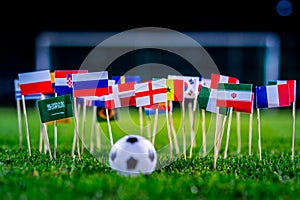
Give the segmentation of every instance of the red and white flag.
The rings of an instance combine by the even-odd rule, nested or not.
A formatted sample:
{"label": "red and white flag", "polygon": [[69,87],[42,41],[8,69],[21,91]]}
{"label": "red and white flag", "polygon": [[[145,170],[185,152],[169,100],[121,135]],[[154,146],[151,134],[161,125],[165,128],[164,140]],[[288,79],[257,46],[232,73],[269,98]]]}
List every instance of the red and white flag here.
{"label": "red and white flag", "polygon": [[239,82],[239,80],[237,78],[223,75],[212,73],[211,75],[211,79],[210,88],[215,89],[217,89],[218,85],[218,83],[225,83],[238,84]]}
{"label": "red and white flag", "polygon": [[249,113],[249,114],[253,113],[254,103],[254,94],[252,91],[252,97],[251,102],[248,102],[243,105],[245,106],[240,107],[236,107],[234,108],[234,112],[240,112]]}
{"label": "red and white flag", "polygon": [[50,94],[54,93],[54,89],[53,89],[51,81],[50,72],[49,70],[45,70],[41,71],[37,71],[33,72],[21,73],[18,74],[19,78],[20,90],[21,88],[21,94],[23,95],[40,94],[38,93],[45,94]]}
{"label": "red and white flag", "polygon": [[110,86],[110,94],[106,96],[105,97],[105,106],[106,108],[111,109],[128,106],[136,106],[135,92],[135,88],[134,87],[135,83],[133,82],[128,82],[130,83],[118,84]]}
{"label": "red and white flag", "polygon": [[151,105],[162,102],[166,102],[167,100],[167,90],[166,79],[161,79],[154,81],[150,81],[142,83],[136,84],[134,86],[135,90],[136,102],[136,106],[138,107]]}

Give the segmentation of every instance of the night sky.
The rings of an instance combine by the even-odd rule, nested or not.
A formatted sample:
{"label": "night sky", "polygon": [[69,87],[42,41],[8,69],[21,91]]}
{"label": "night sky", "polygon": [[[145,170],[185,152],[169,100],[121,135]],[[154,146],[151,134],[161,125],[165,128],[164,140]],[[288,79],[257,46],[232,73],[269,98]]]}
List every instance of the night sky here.
{"label": "night sky", "polygon": [[14,97],[12,81],[18,77],[18,73],[33,71],[35,68],[34,53],[35,49],[35,39],[38,34],[43,31],[123,31],[134,28],[143,27],[161,27],[181,31],[270,31],[278,33],[281,37],[282,47],[281,51],[282,55],[281,60],[281,78],[288,79],[297,79],[300,73],[299,66],[300,45],[299,28],[299,1],[291,0],[293,8],[292,13],[288,16],[280,16],[276,9],[278,1],[205,1],[191,2],[177,1],[161,4],[163,2],[143,1],[129,5],[127,1],[107,3],[99,1],[93,3],[86,1],[75,3],[75,1],[68,3],[58,3],[42,1],[36,4],[21,3],[14,1],[1,6],[0,18],[1,32],[1,57],[0,65],[1,69],[0,78],[1,83],[0,92],[0,105],[14,105]]}

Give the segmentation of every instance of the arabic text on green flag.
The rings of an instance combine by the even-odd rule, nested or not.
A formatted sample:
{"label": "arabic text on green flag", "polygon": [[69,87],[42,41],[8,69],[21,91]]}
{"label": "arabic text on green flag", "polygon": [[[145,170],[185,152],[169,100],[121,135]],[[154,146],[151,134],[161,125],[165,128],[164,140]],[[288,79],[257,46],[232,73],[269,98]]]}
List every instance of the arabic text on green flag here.
{"label": "arabic text on green flag", "polygon": [[61,96],[48,98],[49,99],[39,100],[38,102],[38,106],[42,123],[61,119],[71,117],[73,117],[73,107],[72,105],[71,94]]}

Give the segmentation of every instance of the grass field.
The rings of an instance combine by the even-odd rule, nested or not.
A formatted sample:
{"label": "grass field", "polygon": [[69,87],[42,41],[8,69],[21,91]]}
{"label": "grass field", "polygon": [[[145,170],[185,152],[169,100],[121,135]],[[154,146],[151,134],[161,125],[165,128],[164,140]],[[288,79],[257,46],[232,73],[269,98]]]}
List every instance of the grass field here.
{"label": "grass field", "polygon": [[[300,126],[298,117],[296,117],[295,160],[291,161],[291,141],[292,125],[291,108],[261,110],[262,161],[259,160],[257,146],[257,128],[256,113],[254,114],[253,125],[252,155],[248,155],[248,137],[249,115],[241,114],[241,138],[242,144],[241,153],[237,154],[236,118],[234,114],[232,124],[228,155],[226,160],[223,156],[226,136],[223,137],[220,154],[217,163],[217,168],[213,169],[212,132],[207,133],[208,154],[203,158],[202,154],[201,117],[197,115],[196,120],[196,145],[193,149],[193,157],[185,160],[182,156],[182,152],[176,155],[176,159],[161,165],[151,175],[134,177],[124,177],[111,170],[106,162],[101,162],[89,152],[89,142],[91,110],[87,111],[86,132],[85,139],[87,147],[80,161],[77,157],[71,157],[71,152],[73,136],[73,121],[69,124],[58,124],[58,152],[56,160],[50,160],[48,154],[42,154],[38,151],[40,123],[37,108],[28,108],[28,118],[32,156],[28,156],[24,126],[23,130],[23,151],[19,151],[17,116],[15,108],[1,107],[0,112],[0,199],[137,199],[299,199],[300,193],[300,139],[298,135]],[[139,120],[137,110],[120,110],[119,119],[111,122],[115,141],[125,134],[139,134]],[[158,131],[155,146],[159,155],[167,154],[167,149],[168,142],[164,123],[165,117],[159,115]],[[107,123],[101,123],[101,149],[94,151],[99,152],[109,148],[108,142]],[[174,122],[181,150],[182,150],[182,138],[180,133],[181,119],[180,110],[174,109]],[[214,128],[214,115],[206,113],[206,129]],[[48,132],[52,149],[53,145],[53,127],[49,124]],[[187,133],[190,132],[188,114],[186,112],[186,119]],[[148,134],[145,126],[144,135]],[[153,125],[153,117],[150,121]],[[189,133],[187,137],[189,145]]]}

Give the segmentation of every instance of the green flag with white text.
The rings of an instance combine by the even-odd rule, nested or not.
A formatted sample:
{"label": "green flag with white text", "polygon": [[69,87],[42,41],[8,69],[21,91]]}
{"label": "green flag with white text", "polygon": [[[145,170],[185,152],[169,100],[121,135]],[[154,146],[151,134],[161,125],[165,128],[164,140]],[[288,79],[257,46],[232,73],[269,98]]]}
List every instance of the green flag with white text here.
{"label": "green flag with white text", "polygon": [[39,100],[38,102],[38,106],[42,123],[61,119],[71,117],[73,117],[73,108],[71,96],[70,94],[69,94],[61,96],[48,98],[43,100]]}

